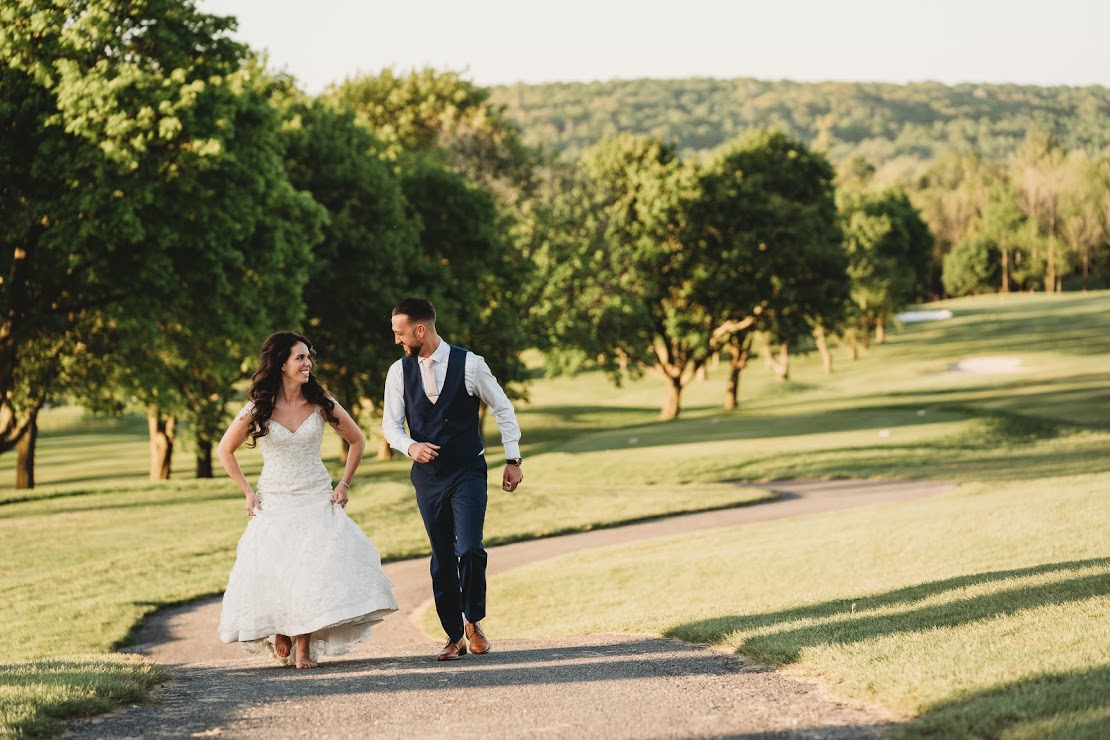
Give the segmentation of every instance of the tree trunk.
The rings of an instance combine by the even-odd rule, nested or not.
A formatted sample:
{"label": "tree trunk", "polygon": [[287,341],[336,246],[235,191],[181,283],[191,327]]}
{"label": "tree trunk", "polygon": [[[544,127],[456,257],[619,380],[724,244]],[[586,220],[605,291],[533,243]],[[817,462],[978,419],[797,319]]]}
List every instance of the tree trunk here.
{"label": "tree trunk", "polygon": [[1048,294],[1055,292],[1056,284],[1055,248],[1054,239],[1050,237],[1048,241],[1048,259],[1046,265],[1045,286],[1045,290]]}
{"label": "tree trunk", "polygon": [[856,330],[852,329],[847,334],[850,352],[850,361],[856,361],[859,359],[859,352],[858,339]]}
{"label": "tree trunk", "polygon": [[816,345],[822,358],[824,374],[831,374],[833,370],[833,359],[828,347],[826,333],[822,326],[816,326],[813,333],[815,338]]}
{"label": "tree trunk", "polygon": [[876,344],[881,345],[885,343],[885,319],[880,319],[876,321],[875,330],[875,340]]}
{"label": "tree trunk", "polygon": [[680,410],[680,401],[682,389],[681,378],[667,376],[667,395],[665,403],[661,409],[660,420],[673,420],[678,418]]}
{"label": "tree trunk", "polygon": [[772,351],[769,340],[766,334],[761,334],[762,351],[765,357],[765,363],[770,370],[774,373],[780,382],[786,382],[789,378],[789,359],[788,344],[786,341],[780,342],[777,353]]}
{"label": "tree trunk", "polygon": [[213,472],[212,443],[210,440],[197,438],[196,443],[197,447],[196,460],[196,478],[201,479],[210,479],[214,477]]}
{"label": "tree trunk", "polygon": [[750,352],[750,340],[745,341],[736,341],[731,344],[730,363],[724,405],[725,410],[733,410],[738,408],[738,398],[741,374],[747,363]]}
{"label": "tree trunk", "polygon": [[33,489],[35,485],[34,478],[34,460],[37,437],[37,422],[38,408],[31,412],[26,430],[17,443],[16,489]]}
{"label": "tree trunk", "polygon": [[380,461],[387,461],[391,459],[393,454],[392,449],[388,441],[383,436],[379,443],[376,459]]}
{"label": "tree trunk", "polygon": [[1001,267],[1002,277],[1001,292],[1004,294],[1010,292],[1010,258],[1009,251],[1006,247],[1001,250]]}
{"label": "tree trunk", "polygon": [[176,417],[172,414],[165,417],[156,409],[151,408],[148,413],[148,423],[150,442],[150,462],[149,479],[153,481],[167,480],[171,477],[172,463],[172,456],[175,438]]}

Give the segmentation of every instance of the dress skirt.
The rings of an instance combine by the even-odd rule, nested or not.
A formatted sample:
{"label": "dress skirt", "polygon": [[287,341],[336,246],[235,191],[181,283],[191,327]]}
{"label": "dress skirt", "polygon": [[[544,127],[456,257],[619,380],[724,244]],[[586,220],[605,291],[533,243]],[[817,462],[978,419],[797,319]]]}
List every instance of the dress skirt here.
{"label": "dress skirt", "polygon": [[371,627],[398,608],[392,592],[392,584],[382,569],[379,551],[341,506],[332,503],[328,492],[286,494],[270,493],[260,496],[261,507],[249,522],[237,546],[237,557],[225,592],[218,636],[225,643],[240,642],[245,652],[256,652],[272,645],[276,633],[292,637],[311,633],[311,655],[343,655],[356,643],[370,636]]}

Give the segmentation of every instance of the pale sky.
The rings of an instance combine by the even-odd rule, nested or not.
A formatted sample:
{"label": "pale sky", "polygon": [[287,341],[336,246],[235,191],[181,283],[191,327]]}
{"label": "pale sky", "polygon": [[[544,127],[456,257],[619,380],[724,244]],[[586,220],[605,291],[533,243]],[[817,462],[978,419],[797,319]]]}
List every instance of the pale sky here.
{"label": "pale sky", "polygon": [[269,55],[271,67],[291,73],[309,94],[319,93],[330,83],[391,67],[400,72],[427,66],[456,72],[479,85],[565,81],[692,77],[786,79],[799,81],[980,82],[1049,85],[1110,85],[1110,0],[843,0],[563,0],[543,3],[515,0],[195,0],[202,11],[239,18],[238,39]]}

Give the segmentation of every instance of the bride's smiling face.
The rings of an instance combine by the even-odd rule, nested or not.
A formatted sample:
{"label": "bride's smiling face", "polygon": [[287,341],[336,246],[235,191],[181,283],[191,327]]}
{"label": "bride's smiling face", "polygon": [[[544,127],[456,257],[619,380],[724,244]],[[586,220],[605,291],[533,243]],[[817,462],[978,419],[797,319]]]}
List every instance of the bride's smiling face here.
{"label": "bride's smiling face", "polygon": [[308,347],[301,341],[292,346],[289,356],[282,367],[283,379],[296,383],[303,384],[308,382],[312,365],[312,359]]}

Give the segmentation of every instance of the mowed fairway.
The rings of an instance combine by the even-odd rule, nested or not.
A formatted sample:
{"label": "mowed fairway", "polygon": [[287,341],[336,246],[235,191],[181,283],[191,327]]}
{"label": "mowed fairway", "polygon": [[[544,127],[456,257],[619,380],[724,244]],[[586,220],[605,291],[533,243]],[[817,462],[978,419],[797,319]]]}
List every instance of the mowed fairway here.
{"label": "mowed fairway", "polygon": [[[781,521],[568,557],[498,577],[489,628],[502,637],[645,630],[735,648],[750,658],[822,679],[834,692],[883,704],[911,720],[898,733],[946,736],[1104,736],[1110,719],[1110,510],[1105,493],[1110,483],[1110,293],[994,296],[947,302],[954,319],[906,326],[853,362],[838,348],[834,375],[823,375],[816,354],[795,358],[791,382],[779,385],[756,359],[741,380],[741,409],[723,412],[724,369],[712,369],[686,391],[681,419],[656,422],[663,383],[651,376],[615,388],[599,375],[537,380],[519,409],[524,435],[525,485],[512,497],[491,486],[488,544],[623,523],[665,514],[753,503],[766,494],[734,483],[799,477],[918,478],[959,482],[958,491],[925,501]],[[178,446],[172,483],[145,483],[145,424],[142,419],[97,420],[63,407],[44,417],[35,491],[13,491],[13,454],[0,459],[0,532],[3,548],[0,672],[0,733],[50,733],[64,719],[139,700],[165,674],[138,660],[106,656],[144,615],[164,605],[220,593],[245,521],[238,492],[228,480],[194,481],[188,444]],[[367,461],[357,477],[349,511],[390,560],[423,553],[426,545],[403,461]],[[1014,372],[953,372],[960,360],[994,357],[1018,362]],[[256,452],[241,455],[250,477],[260,468]],[[338,471],[334,444],[326,461]],[[491,460],[501,455],[491,438]]]}
{"label": "mowed fairway", "polygon": [[[956,314],[950,321],[908,326],[854,367],[841,362],[839,374],[825,380],[803,363],[795,376],[799,386],[751,398],[739,415],[659,425],[638,433],[638,444],[607,463],[617,468],[622,458],[680,479],[862,476],[941,479],[962,483],[956,492],[920,501],[754,525],[562,558],[509,573],[494,584],[500,607],[488,621],[491,632],[518,637],[610,631],[648,631],[732,648],[751,659],[819,679],[842,696],[880,703],[910,720],[893,731],[895,736],[982,737],[1108,737],[1110,730],[1110,417],[1110,295],[993,297],[944,303]],[[989,367],[1019,359],[1016,371],[989,373],[952,372],[955,363],[976,357]],[[575,440],[563,449],[585,451],[625,435],[611,432]]]}

